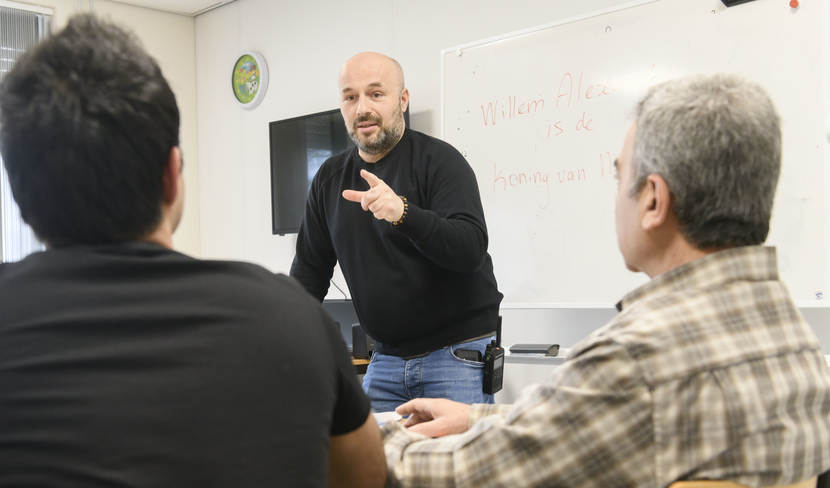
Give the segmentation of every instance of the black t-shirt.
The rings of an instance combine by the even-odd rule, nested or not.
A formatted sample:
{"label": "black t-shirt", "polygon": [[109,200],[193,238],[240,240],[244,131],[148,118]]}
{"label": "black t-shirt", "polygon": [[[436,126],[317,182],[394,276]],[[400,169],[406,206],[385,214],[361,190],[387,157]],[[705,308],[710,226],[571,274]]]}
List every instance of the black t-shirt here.
{"label": "black t-shirt", "polygon": [[[297,239],[297,252],[290,272],[311,294],[322,300],[327,291],[334,264],[339,261],[351,293],[359,320],[368,333],[382,344],[380,349],[387,354],[406,355],[425,352],[496,330],[501,293],[497,289],[491,258],[487,251],[488,236],[475,174],[461,154],[444,141],[407,129],[398,143],[385,157],[374,163],[365,163],[355,147],[326,160],[313,180],[303,222]],[[369,186],[360,175],[361,168],[374,173],[397,193],[407,198],[409,206],[405,221],[397,226],[375,218],[358,204],[341,198],[344,189],[366,190]]]}
{"label": "black t-shirt", "polygon": [[197,260],[150,243],[131,243],[122,245],[54,249],[32,255],[17,263],[0,264],[0,486],[246,487],[326,485],[329,435],[351,432],[365,422],[370,407],[360,387],[338,330],[318,304],[289,278],[246,263]]}

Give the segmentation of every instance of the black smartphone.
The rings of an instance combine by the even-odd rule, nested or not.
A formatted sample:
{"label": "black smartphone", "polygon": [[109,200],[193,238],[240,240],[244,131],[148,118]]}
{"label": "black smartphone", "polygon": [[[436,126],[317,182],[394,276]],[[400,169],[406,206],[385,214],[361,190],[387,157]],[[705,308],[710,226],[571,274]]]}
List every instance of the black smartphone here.
{"label": "black smartphone", "polygon": [[482,356],[481,352],[477,350],[467,349],[458,349],[453,352],[459,358],[472,361],[481,362],[482,360]]}

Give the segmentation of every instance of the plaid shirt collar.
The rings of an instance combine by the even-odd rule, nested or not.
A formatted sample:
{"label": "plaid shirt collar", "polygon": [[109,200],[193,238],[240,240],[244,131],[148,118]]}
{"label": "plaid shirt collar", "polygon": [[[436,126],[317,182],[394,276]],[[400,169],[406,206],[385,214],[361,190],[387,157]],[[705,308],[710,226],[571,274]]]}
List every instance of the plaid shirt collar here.
{"label": "plaid shirt collar", "polygon": [[638,303],[669,293],[692,289],[707,289],[720,286],[731,281],[778,281],[777,258],[776,248],[768,246],[744,246],[718,251],[682,265],[657,276],[645,284],[625,295],[616,305],[618,311],[626,310]]}

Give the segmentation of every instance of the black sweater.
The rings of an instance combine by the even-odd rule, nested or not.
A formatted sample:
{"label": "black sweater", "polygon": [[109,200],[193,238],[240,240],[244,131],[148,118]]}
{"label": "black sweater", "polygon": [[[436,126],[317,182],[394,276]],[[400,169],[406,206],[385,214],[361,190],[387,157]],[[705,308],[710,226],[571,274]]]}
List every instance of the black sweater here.
{"label": "black sweater", "polygon": [[[380,162],[365,163],[354,147],[327,160],[313,180],[290,274],[321,301],[327,292],[335,263],[339,261],[352,297],[358,317],[367,333],[378,341],[380,352],[402,356],[426,352],[495,330],[502,295],[497,289],[491,258],[487,252],[488,239],[476,178],[470,166],[457,150],[443,141],[407,129],[398,144]],[[404,222],[397,227],[361,209],[360,204],[347,201],[341,196],[344,189],[366,190],[369,186],[359,175],[361,168],[370,171],[387,183],[397,194],[407,197],[409,208]]]}

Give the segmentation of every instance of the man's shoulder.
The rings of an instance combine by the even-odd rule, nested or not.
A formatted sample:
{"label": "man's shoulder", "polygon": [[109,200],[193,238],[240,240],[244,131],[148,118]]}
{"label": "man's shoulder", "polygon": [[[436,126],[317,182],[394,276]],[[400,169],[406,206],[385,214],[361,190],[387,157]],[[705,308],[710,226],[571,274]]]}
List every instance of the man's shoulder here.
{"label": "man's shoulder", "polygon": [[407,129],[408,135],[414,148],[415,147],[419,147],[428,152],[432,152],[442,154],[448,154],[463,159],[463,157],[457,149],[449,143],[439,138],[417,131],[411,129]]}
{"label": "man's shoulder", "polygon": [[626,349],[633,360],[642,363],[642,369],[652,382],[657,383],[790,352],[818,348],[817,340],[780,281],[763,283],[733,283],[716,289],[668,290],[636,303],[624,310],[608,324],[591,335],[582,347],[590,345],[590,338],[612,340]]}
{"label": "man's shoulder", "polygon": [[296,280],[283,274],[275,273],[257,264],[230,260],[198,259],[162,247],[140,244],[94,248],[50,250],[33,255],[19,262],[3,266],[0,276],[0,303],[4,305],[5,319],[13,324],[31,315],[31,303],[46,303],[45,311],[54,306],[63,314],[77,314],[97,320],[100,307],[104,305],[112,316],[130,315],[136,308],[151,310],[159,320],[177,324],[187,324],[236,336],[241,340],[282,338],[289,331],[308,331],[294,335],[318,334],[331,323],[319,303],[306,293]]}
{"label": "man's shoulder", "polygon": [[461,152],[444,140],[416,131],[407,129],[410,149],[413,157],[413,163],[423,167],[424,171],[430,174],[443,175],[439,178],[453,179],[458,178],[471,182],[474,175],[472,168]]}
{"label": "man's shoulder", "polygon": [[194,264],[196,268],[201,268],[201,272],[194,276],[195,279],[206,279],[205,285],[211,283],[218,285],[226,284],[216,291],[231,294],[239,294],[250,297],[260,293],[264,294],[269,298],[268,303],[283,301],[296,304],[300,304],[310,298],[304,290],[296,280],[282,273],[275,273],[258,264],[249,262],[230,260],[207,260],[197,259]]}
{"label": "man's shoulder", "polygon": [[182,310],[202,310],[204,323],[221,324],[217,338],[230,333],[227,345],[231,347],[235,344],[257,342],[283,352],[287,356],[296,356],[298,351],[285,351],[295,339],[307,349],[318,351],[328,351],[329,343],[315,340],[325,336],[332,323],[319,302],[306,292],[296,280],[282,273],[276,273],[256,263],[234,260],[200,259],[183,256],[178,264],[165,271],[158,266],[148,269],[147,275],[158,274],[160,279],[137,286],[137,291],[148,302],[153,299],[149,286],[167,286],[176,287],[159,303],[158,310],[165,310],[170,317],[182,315]]}

